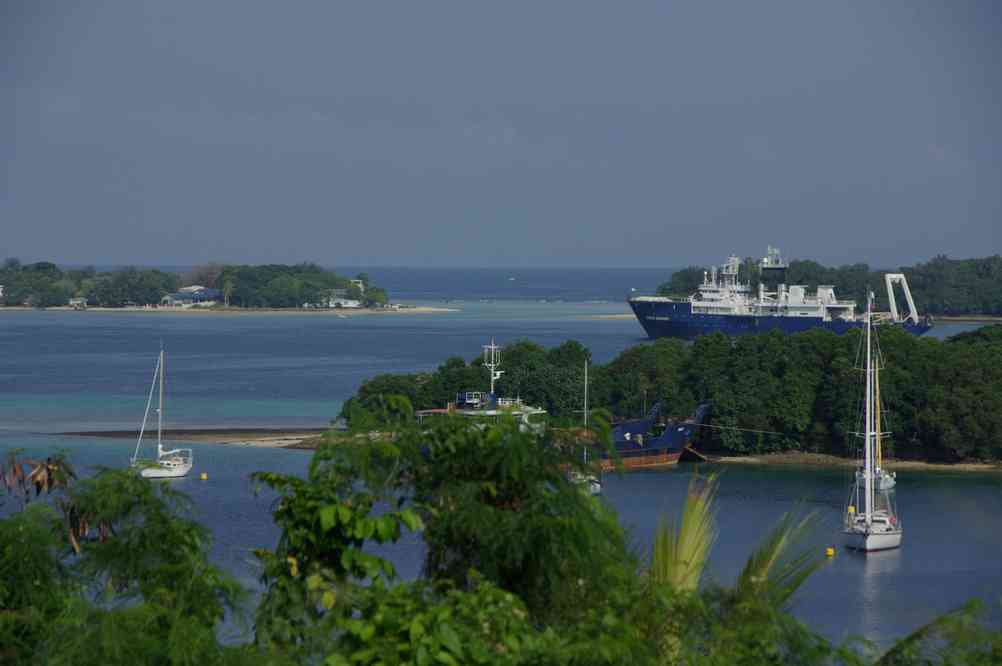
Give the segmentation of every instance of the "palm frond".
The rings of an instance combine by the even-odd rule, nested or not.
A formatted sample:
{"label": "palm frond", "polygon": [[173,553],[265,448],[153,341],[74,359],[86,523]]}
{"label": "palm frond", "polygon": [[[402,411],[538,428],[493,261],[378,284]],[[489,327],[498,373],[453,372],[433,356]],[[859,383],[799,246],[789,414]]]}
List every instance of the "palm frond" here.
{"label": "palm frond", "polygon": [[711,548],[716,538],[715,517],[713,501],[716,490],[716,475],[704,480],[695,477],[690,483],[680,520],[670,524],[663,516],[659,521],[652,550],[649,576],[652,583],[667,585],[678,591],[692,592],[697,589]]}
{"label": "palm frond", "polygon": [[778,607],[784,605],[807,578],[825,564],[826,559],[809,544],[809,536],[817,528],[818,516],[814,513],[808,514],[798,521],[790,512],[783,515],[778,524],[749,558],[738,579],[735,591],[738,598],[766,598]]}

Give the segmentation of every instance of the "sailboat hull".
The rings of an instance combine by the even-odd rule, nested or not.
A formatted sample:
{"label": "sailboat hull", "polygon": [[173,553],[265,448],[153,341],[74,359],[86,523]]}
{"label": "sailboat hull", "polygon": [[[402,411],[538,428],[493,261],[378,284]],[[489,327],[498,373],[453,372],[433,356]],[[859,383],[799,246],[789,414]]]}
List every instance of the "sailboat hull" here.
{"label": "sailboat hull", "polygon": [[178,478],[186,476],[190,471],[192,465],[188,465],[177,467],[164,467],[157,465],[158,466],[144,468],[141,472],[141,477],[150,479],[171,478]]}
{"label": "sailboat hull", "polygon": [[843,533],[844,537],[844,546],[851,549],[866,552],[894,549],[900,547],[902,535],[901,530],[890,532],[870,532],[854,530],[848,530]]}

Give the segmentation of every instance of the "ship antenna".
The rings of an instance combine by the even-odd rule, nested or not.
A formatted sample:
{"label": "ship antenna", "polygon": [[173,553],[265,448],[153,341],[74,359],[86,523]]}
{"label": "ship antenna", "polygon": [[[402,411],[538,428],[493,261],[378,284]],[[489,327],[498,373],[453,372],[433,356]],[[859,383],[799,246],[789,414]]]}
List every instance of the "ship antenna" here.
{"label": "ship antenna", "polygon": [[490,375],[490,393],[493,397],[495,393],[495,381],[500,378],[504,371],[497,370],[501,363],[501,348],[497,346],[493,337],[490,344],[483,347],[484,351],[484,365],[489,369]]}

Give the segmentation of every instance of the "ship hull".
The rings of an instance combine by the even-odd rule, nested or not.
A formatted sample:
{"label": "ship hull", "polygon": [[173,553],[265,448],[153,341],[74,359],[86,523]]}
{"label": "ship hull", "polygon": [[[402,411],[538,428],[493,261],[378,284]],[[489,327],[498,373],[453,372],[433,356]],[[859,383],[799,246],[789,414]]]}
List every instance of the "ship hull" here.
{"label": "ship hull", "polygon": [[[642,300],[629,300],[630,306],[642,327],[651,339],[670,337],[692,340],[699,336],[719,332],[729,336],[748,335],[777,331],[787,334],[816,329],[828,330],[840,335],[852,329],[863,328],[865,321],[824,320],[819,317],[800,316],[716,315],[693,313],[691,303],[684,301],[666,301]],[[930,324],[923,322],[917,324],[907,322],[899,324],[904,330],[920,336],[931,328]]]}
{"label": "ship hull", "polygon": [[846,530],[843,534],[843,542],[845,547],[862,552],[870,552],[900,548],[902,536],[901,531],[883,532],[868,532],[860,530]]}
{"label": "ship hull", "polygon": [[[666,424],[664,431],[658,436],[649,436],[649,431],[659,413],[660,405],[656,404],[647,418],[623,422],[613,428],[614,445],[618,456],[624,470],[659,469],[671,467],[677,464],[684,450],[689,447],[698,427],[704,424],[709,414],[710,404],[701,402],[689,418],[683,421],[672,421]],[[615,461],[603,457],[600,464],[604,472],[616,467]]]}
{"label": "ship hull", "polygon": [[[663,469],[675,466],[681,457],[681,451],[665,450],[653,450],[647,451],[641,450],[625,454],[620,451],[620,459],[622,463],[622,468],[626,471]],[[603,472],[611,471],[617,468],[614,461],[607,458],[603,458],[600,465]]]}

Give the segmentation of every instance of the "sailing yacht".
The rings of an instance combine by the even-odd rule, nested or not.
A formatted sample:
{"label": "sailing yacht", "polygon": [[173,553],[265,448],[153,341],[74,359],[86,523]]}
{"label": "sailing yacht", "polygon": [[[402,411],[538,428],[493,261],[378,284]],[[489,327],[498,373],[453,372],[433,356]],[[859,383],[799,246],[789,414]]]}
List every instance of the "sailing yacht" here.
{"label": "sailing yacht", "polygon": [[[579,486],[588,494],[593,496],[602,494],[603,484],[601,477],[601,471],[599,468],[599,475],[584,473],[574,470],[568,471],[568,479],[573,483]],[[588,361],[586,358],[584,366],[584,403],[583,407],[584,423],[584,428],[587,432],[588,424]],[[587,466],[588,460],[588,446],[586,442],[583,448],[583,461]]]}
{"label": "sailing yacht", "polygon": [[894,493],[895,477],[881,468],[879,412],[879,351],[875,351],[872,307],[873,293],[868,298],[865,326],[866,361],[865,376],[864,417],[865,425],[861,434],[864,440],[862,467],[855,473],[845,514],[843,534],[846,547],[866,552],[896,548],[900,546],[902,535],[902,527],[896,511]]}
{"label": "sailing yacht", "polygon": [[[149,394],[146,408],[135,451],[131,459],[131,466],[139,469],[142,477],[154,479],[163,478],[177,478],[185,476],[191,470],[193,463],[192,449],[176,449],[164,450],[163,445],[165,358],[165,351],[161,348]],[[158,392],[157,423],[157,457],[155,461],[141,460],[139,454],[155,391]]]}

